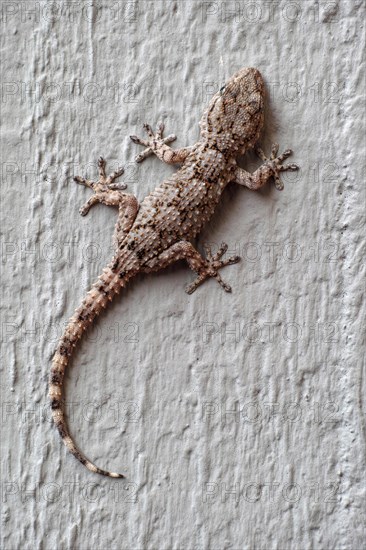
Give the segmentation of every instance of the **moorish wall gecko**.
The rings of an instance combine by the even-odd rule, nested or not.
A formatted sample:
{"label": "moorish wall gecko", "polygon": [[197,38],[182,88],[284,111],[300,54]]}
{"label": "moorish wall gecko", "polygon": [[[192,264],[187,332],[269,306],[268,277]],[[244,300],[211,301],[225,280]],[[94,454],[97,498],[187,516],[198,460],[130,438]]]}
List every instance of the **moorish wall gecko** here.
{"label": "moorish wall gecko", "polygon": [[99,180],[94,182],[78,177],[74,178],[76,182],[92,189],[94,193],[80,211],[83,216],[97,203],[119,207],[118,218],[115,230],[115,253],[112,260],[95,283],[71,318],[58,344],[52,363],[49,386],[53,419],[63,441],[71,453],[90,471],[118,479],[125,475],[105,471],[92,464],[77,448],[69,433],[63,411],[63,382],[65,369],[78,341],[100,312],[136,273],[147,273],[161,269],[180,259],[186,260],[190,268],[197,273],[197,277],[185,290],[190,294],[209,277],[215,278],[225,291],[231,292],[230,286],[222,280],[219,271],[222,267],[239,262],[238,256],[222,259],[228,247],[224,243],[214,256],[208,248],[204,259],[190,242],[199,232],[212,215],[227,184],[234,182],[254,190],[260,188],[273,176],[277,189],[283,189],[279,176],[281,171],[299,169],[296,164],[281,164],[293,151],[287,150],[278,157],[278,145],[274,145],[269,159],[257,146],[257,151],[264,163],[252,175],[238,166],[237,158],[256,145],[263,123],[264,82],[260,73],[256,68],[245,68],[238,71],[212,98],[200,121],[200,139],[194,146],[173,150],[168,144],[175,140],[174,134],[163,139],[163,123],[159,124],[155,135],[149,125],[143,125],[149,138],[144,140],[132,135],[131,140],[147,148],[135,159],[139,163],[152,154],[168,164],[181,164],[180,169],[161,184],[140,203],[135,196],[121,192],[127,186],[113,182],[123,173],[123,168],[107,177],[105,171],[105,160],[99,159]]}

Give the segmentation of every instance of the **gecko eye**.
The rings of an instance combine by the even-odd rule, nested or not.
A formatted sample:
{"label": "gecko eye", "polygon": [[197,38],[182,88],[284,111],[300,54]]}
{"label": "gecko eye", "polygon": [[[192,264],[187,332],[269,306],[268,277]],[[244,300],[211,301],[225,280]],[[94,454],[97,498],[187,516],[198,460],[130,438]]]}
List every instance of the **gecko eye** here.
{"label": "gecko eye", "polygon": [[222,95],[222,94],[224,91],[226,87],[226,85],[225,85],[221,87],[219,91],[221,95]]}

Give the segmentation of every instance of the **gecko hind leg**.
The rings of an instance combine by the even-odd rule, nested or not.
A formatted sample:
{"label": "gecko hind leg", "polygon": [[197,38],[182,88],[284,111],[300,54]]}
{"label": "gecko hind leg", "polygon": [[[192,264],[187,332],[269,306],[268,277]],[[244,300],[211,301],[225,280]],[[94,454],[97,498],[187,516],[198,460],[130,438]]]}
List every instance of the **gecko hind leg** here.
{"label": "gecko hind leg", "polygon": [[121,201],[121,191],[128,186],[124,183],[114,183],[115,179],[124,173],[124,168],[120,168],[108,176],[106,174],[105,170],[106,162],[101,156],[98,160],[99,180],[96,182],[77,176],[74,177],[74,181],[79,184],[83,185],[93,190],[94,194],[79,211],[81,215],[86,216],[91,207],[98,203],[102,203],[111,206],[118,206]]}
{"label": "gecko hind leg", "polygon": [[186,241],[179,241],[163,252],[157,257],[147,263],[145,267],[145,272],[155,271],[166,267],[174,262],[182,259],[186,260],[190,268],[197,273],[197,277],[191,284],[186,287],[186,293],[191,294],[208,278],[215,278],[222,288],[227,292],[231,292],[231,286],[225,283],[217,271],[223,267],[237,263],[241,259],[236,255],[224,260],[220,260],[229,247],[223,242],[217,253],[213,255],[209,247],[205,247],[206,255],[206,259],[196,250],[190,242]]}

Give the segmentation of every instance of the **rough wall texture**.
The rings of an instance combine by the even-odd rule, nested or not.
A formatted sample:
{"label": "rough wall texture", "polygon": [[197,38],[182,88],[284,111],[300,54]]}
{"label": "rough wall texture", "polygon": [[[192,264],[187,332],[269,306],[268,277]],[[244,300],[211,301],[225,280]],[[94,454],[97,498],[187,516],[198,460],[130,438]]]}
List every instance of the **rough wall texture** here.
{"label": "rough wall texture", "polygon": [[[2,336],[2,464],[3,548],[9,549],[296,549],[357,549],[363,547],[364,458],[362,347],[362,297],[364,183],[362,117],[364,57],[363,2],[356,0],[289,2],[111,1],[77,3],[2,1],[2,238],[3,299]],[[243,257],[241,263],[224,271],[234,290],[227,296],[213,280],[206,283],[192,296],[184,294],[184,284],[194,277],[183,263],[162,273],[136,280],[109,309],[83,341],[68,372],[66,390],[70,426],[80,448],[99,466],[127,473],[127,482],[93,477],[67,454],[50,422],[46,390],[50,359],[60,330],[112,254],[111,241],[116,212],[104,206],[95,207],[84,220],[77,212],[90,193],[72,182],[73,174],[95,176],[98,155],[105,155],[110,169],[130,161],[125,179],[131,191],[141,198],[173,169],[151,158],[136,169],[131,162],[140,149],[127,139],[130,133],[142,135],[142,123],[165,119],[168,132],[177,132],[179,146],[192,144],[198,135],[198,121],[205,104],[226,78],[242,66],[258,66],[267,83],[266,123],[261,145],[268,151],[272,142],[293,148],[302,172],[284,176],[285,190],[281,193],[269,186],[257,193],[236,186],[228,189],[215,216],[197,244],[226,242]],[[260,163],[252,154],[242,161],[251,170]]]}

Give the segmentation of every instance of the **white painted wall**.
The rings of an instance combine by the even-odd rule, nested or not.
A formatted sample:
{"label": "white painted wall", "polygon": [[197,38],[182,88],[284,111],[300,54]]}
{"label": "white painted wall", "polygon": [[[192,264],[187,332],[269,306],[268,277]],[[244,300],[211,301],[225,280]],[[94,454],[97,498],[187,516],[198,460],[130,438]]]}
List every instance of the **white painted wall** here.
{"label": "white painted wall", "polygon": [[[2,427],[3,548],[9,549],[299,549],[359,550],[364,542],[364,446],[362,357],[364,241],[364,138],[362,133],[364,56],[363,1],[249,2],[153,1],[92,1],[74,5],[58,0],[52,13],[49,2],[2,2],[2,233],[3,302]],[[127,138],[131,134],[142,135],[142,124],[165,118],[167,131],[178,134],[177,147],[192,144],[198,136],[198,120],[211,94],[241,66],[258,66],[267,83],[266,123],[262,144],[268,153],[273,141],[295,150],[294,161],[302,165],[300,174],[285,174],[282,194],[270,186],[257,193],[236,186],[228,189],[216,214],[197,244],[226,242],[244,258],[222,274],[234,288],[229,296],[212,280],[189,297],[183,288],[194,276],[183,263],[154,276],[139,278],[110,308],[84,340],[66,377],[71,430],[81,449],[100,466],[126,473],[127,483],[92,476],[67,454],[52,426],[48,412],[47,379],[56,336],[112,254],[111,238],[117,213],[104,206],[95,207],[84,220],[77,211],[91,194],[71,181],[74,174],[95,176],[98,155],[106,156],[110,171],[119,163],[130,163],[140,149]],[[131,164],[126,172],[130,191],[141,199],[174,169],[151,158],[136,169]],[[252,170],[260,163],[252,154],[242,164]]]}

